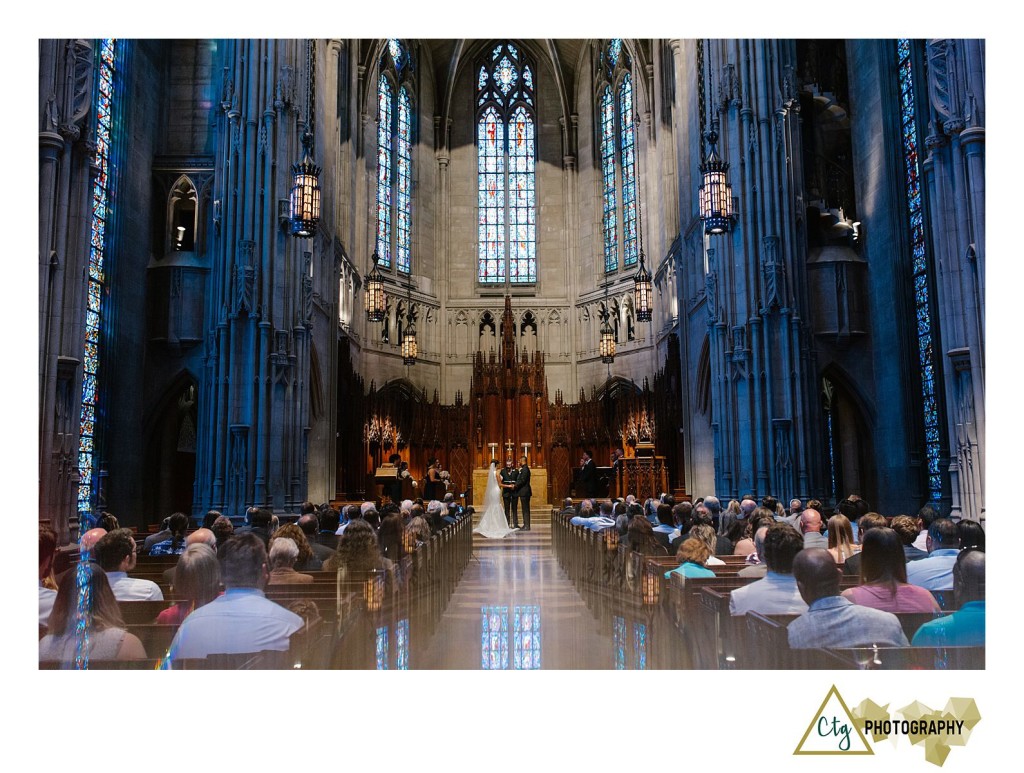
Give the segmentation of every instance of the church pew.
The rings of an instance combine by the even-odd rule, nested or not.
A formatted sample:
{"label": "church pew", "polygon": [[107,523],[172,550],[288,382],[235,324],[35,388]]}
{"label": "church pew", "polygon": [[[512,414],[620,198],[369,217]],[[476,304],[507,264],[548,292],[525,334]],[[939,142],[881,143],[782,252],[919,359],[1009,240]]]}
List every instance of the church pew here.
{"label": "church pew", "polygon": [[138,624],[154,623],[160,612],[175,604],[172,600],[167,599],[160,601],[119,601],[118,606],[124,621],[127,625]]}
{"label": "church pew", "polygon": [[153,623],[128,624],[127,630],[139,638],[148,657],[162,657],[167,651],[179,627],[177,624],[170,625]]}

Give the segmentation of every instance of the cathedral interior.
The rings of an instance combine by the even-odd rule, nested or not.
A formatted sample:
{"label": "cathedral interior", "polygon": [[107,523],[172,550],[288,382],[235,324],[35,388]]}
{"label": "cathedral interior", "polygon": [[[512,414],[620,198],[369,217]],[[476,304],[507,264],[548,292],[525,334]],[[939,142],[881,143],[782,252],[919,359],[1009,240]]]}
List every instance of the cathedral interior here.
{"label": "cathedral interior", "polygon": [[[472,492],[472,471],[527,446],[532,466],[546,470],[548,504],[572,494],[573,472],[584,448],[602,465],[617,447],[632,458],[641,424],[663,460],[668,489],[682,496],[817,498],[829,506],[855,491],[884,513],[915,512],[928,501],[961,518],[984,520],[984,44],[960,40],[154,40],[45,40],[40,43],[39,435],[40,513],[69,541],[84,514],[111,510],[142,531],[174,511],[239,515],[253,505],[293,514],[303,502],[351,501],[372,495],[374,469],[397,451],[418,479],[435,456],[450,473],[455,490]],[[302,224],[293,199],[300,168],[316,172],[316,222]],[[637,274],[650,274],[646,308],[638,308]]]}
{"label": "cathedral interior", "polygon": [[[818,499],[828,511],[854,493],[883,515],[915,514],[927,503],[955,519],[985,521],[985,43],[975,39],[152,39],[40,39],[39,52],[39,514],[68,546],[104,511],[145,534],[175,511],[199,521],[213,509],[240,523],[254,506],[294,521],[304,502],[342,505],[381,497],[380,470],[396,453],[420,482],[435,458],[455,496],[479,507],[488,463],[525,455],[533,471],[536,531],[504,558],[492,544],[475,548],[492,561],[474,569],[460,537],[448,548],[471,585],[440,584],[442,597],[474,610],[487,587],[516,588],[515,626],[550,598],[571,594],[580,566],[551,558],[567,538],[551,511],[581,493],[577,474],[584,451],[606,472],[602,496],[675,497]],[[559,627],[554,611],[534,657],[555,668],[694,667],[640,645],[639,620],[612,615],[606,633]],[[422,646],[421,668],[473,668],[481,656],[440,650],[435,635],[479,637],[493,618],[447,621],[433,608],[429,634],[394,621],[384,632],[384,662],[398,668],[410,638]],[[356,668],[380,664],[380,627],[370,635]],[[607,657],[579,643],[605,636]]]}

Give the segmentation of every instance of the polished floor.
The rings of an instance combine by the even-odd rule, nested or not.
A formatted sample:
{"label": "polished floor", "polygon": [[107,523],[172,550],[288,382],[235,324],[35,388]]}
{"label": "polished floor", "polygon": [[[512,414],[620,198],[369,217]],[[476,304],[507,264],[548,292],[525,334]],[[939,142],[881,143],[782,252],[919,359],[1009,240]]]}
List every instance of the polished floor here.
{"label": "polished floor", "polygon": [[565,575],[552,549],[550,523],[536,523],[529,532],[517,532],[499,541],[473,536],[473,555],[442,613],[434,619],[415,613],[374,620],[349,634],[342,646],[347,655],[334,664],[343,668],[385,668],[481,670],[645,669],[655,667],[686,667],[682,662],[654,664],[654,628],[666,625],[655,616],[616,608],[617,604],[598,595],[581,593]]}

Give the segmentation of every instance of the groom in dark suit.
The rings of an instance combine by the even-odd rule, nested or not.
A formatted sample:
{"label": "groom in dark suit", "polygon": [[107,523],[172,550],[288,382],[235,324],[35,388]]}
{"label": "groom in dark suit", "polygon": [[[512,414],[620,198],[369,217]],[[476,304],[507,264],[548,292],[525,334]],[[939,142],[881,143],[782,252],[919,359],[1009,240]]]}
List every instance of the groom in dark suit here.
{"label": "groom in dark suit", "polygon": [[506,518],[506,522],[514,528],[518,528],[517,498],[514,492],[514,486],[517,480],[518,474],[516,470],[512,465],[512,458],[507,458],[505,467],[500,470],[500,474],[503,501]]}
{"label": "groom in dark suit", "polygon": [[521,464],[516,481],[514,491],[514,496],[518,498],[522,509],[523,519],[523,526],[522,531],[530,531],[530,499],[532,495],[532,488],[530,484],[530,478],[531,474],[527,458],[525,455],[521,457]]}

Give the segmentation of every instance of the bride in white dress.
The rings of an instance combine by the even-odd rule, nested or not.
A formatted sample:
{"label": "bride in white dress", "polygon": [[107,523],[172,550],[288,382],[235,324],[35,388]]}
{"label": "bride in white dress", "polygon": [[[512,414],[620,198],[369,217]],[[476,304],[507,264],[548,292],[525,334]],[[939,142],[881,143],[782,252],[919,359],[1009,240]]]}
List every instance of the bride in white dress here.
{"label": "bride in white dress", "polygon": [[496,463],[492,461],[490,468],[484,500],[484,511],[483,516],[479,524],[473,531],[487,538],[502,538],[518,530],[509,528],[503,505],[501,490],[496,469]]}

